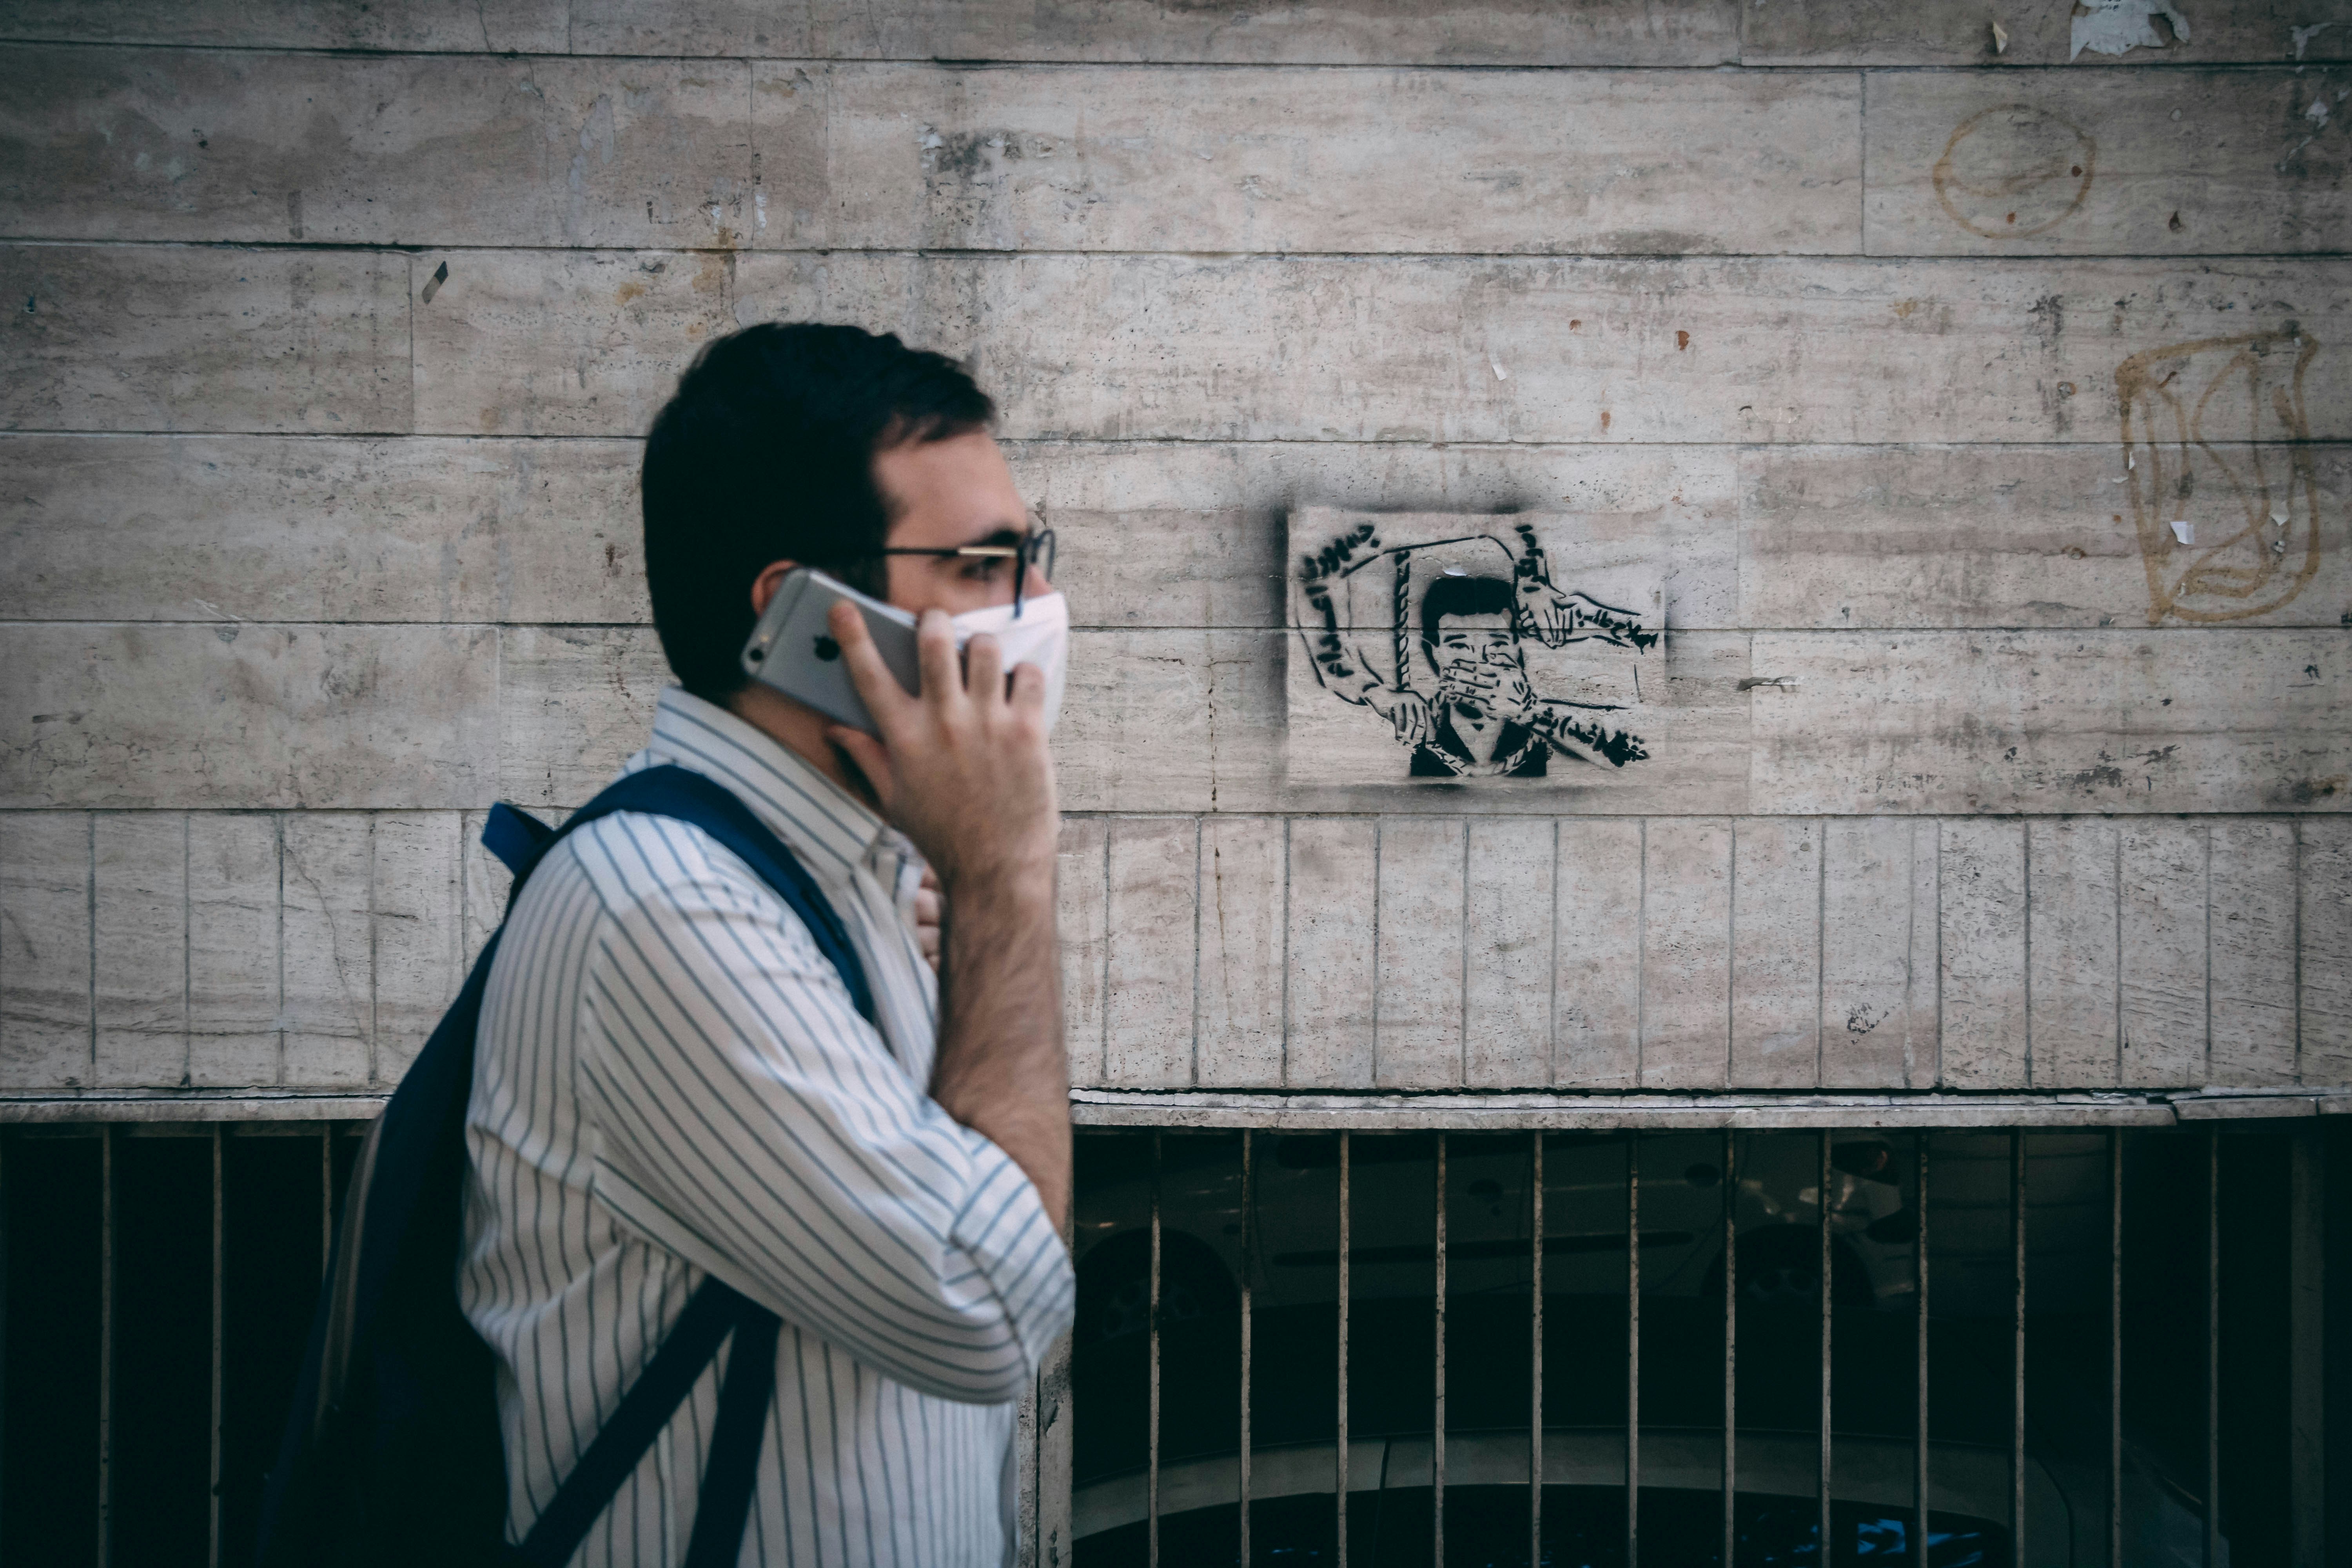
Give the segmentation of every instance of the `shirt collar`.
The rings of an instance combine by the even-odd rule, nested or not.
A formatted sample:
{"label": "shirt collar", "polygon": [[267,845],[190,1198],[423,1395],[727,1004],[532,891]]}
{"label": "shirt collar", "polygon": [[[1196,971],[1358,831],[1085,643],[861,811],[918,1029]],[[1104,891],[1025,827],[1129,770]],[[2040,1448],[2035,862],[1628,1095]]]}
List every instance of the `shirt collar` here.
{"label": "shirt collar", "polygon": [[671,686],[658,699],[650,743],[625,764],[625,773],[666,763],[683,766],[725,784],[828,885],[844,884],[887,829],[880,817],[792,750],[728,710]]}

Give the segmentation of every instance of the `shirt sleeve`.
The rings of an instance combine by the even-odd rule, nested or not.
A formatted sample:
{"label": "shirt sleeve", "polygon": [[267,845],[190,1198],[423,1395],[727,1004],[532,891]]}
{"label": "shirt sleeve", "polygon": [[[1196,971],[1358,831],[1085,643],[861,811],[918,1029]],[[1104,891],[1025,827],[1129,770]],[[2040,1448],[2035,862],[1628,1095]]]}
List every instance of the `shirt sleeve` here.
{"label": "shirt sleeve", "polygon": [[799,919],[744,868],[694,829],[667,820],[621,814],[578,837],[583,857],[613,861],[600,883],[640,889],[607,912],[582,984],[580,1100],[601,1134],[593,1189],[628,1226],[898,1382],[938,1397],[981,1404],[1015,1399],[1070,1318],[1075,1287],[1068,1254],[1030,1180],[998,1145],[955,1121],[899,1068]]}

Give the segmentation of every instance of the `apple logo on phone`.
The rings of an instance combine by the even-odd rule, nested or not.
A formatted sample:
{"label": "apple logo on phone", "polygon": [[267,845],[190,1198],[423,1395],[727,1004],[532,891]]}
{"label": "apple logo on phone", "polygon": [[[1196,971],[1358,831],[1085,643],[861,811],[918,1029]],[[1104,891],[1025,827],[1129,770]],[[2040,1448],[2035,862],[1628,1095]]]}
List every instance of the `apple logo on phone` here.
{"label": "apple logo on phone", "polygon": [[841,653],[841,647],[838,642],[828,635],[819,634],[814,640],[814,652],[818,660],[829,662],[838,659]]}

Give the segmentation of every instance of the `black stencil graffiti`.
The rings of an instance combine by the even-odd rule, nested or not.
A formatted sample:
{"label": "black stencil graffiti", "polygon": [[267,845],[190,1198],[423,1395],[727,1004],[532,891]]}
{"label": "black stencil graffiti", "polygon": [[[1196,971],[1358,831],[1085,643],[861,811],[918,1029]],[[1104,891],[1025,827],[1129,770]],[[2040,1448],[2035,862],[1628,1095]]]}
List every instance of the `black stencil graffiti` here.
{"label": "black stencil graffiti", "polygon": [[1397,546],[1384,545],[1376,523],[1367,521],[1301,557],[1302,633],[1321,688],[1388,721],[1397,742],[1410,751],[1410,776],[1465,779],[1548,777],[1554,757],[1620,768],[1649,757],[1643,740],[1606,719],[1622,704],[1574,700],[1538,692],[1527,665],[1528,644],[1556,649],[1580,643],[1601,644],[1644,655],[1659,642],[1637,613],[1557,585],[1533,527],[1518,523],[1517,545],[1491,532]]}

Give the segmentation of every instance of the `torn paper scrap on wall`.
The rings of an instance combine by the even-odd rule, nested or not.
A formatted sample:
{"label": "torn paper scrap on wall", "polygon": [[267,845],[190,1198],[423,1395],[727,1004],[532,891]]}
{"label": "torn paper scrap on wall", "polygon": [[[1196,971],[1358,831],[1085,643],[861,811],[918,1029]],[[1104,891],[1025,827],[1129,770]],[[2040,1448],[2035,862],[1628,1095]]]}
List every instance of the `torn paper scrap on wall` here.
{"label": "torn paper scrap on wall", "polygon": [[2178,6],[2168,0],[2079,0],[2074,8],[2070,61],[2086,47],[2102,54],[2120,56],[2135,47],[2165,47],[2168,41],[2156,30],[2153,19],[2160,15],[2168,23],[2174,38],[2184,43],[2191,37],[2189,24]]}

